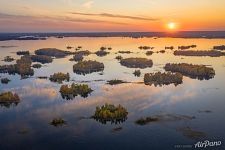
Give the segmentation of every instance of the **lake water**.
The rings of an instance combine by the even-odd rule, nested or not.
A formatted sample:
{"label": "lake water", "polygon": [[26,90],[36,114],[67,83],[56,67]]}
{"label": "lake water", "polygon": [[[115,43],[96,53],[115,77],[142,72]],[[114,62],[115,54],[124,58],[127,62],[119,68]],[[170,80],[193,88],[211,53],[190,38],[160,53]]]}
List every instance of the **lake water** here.
{"label": "lake water", "polygon": [[[159,53],[155,53],[150,56],[146,56],[145,51],[137,48],[143,45],[156,47],[152,50],[156,52],[167,46],[191,45],[196,43],[197,47],[196,50],[211,50],[213,46],[225,44],[225,39],[163,38],[135,38],[105,37],[103,38],[69,37],[64,39],[54,38],[48,38],[47,40],[25,41],[0,41],[0,46],[17,46],[8,48],[0,48],[0,60],[9,55],[17,59],[21,58],[15,52],[21,50],[29,50],[32,54],[36,50],[42,48],[55,48],[66,50],[66,46],[82,46],[82,49],[94,52],[98,50],[101,46],[112,47],[109,55],[103,57],[99,57],[94,54],[85,57],[85,60],[96,60],[104,63],[105,67],[102,75],[98,72],[85,75],[78,75],[73,72],[73,66],[76,62],[69,61],[72,56],[58,59],[54,59],[53,63],[45,64],[41,69],[35,69],[34,76],[23,80],[19,75],[0,74],[1,78],[7,77],[12,81],[7,84],[0,84],[0,92],[9,91],[15,92],[21,97],[21,102],[17,105],[8,107],[0,106],[0,149],[5,150],[12,149],[35,150],[40,149],[44,150],[55,149],[98,149],[106,150],[115,149],[119,150],[130,149],[128,150],[163,149],[168,150],[175,149],[176,145],[193,146],[185,149],[194,149],[194,144],[200,141],[208,140],[211,141],[222,141],[222,145],[214,148],[220,150],[225,148],[224,144],[225,140],[225,82],[224,78],[225,72],[225,56],[219,57],[196,57],[174,56],[172,50],[166,50],[165,54]],[[143,82],[144,73],[150,73],[160,71],[164,72],[163,66],[167,63],[183,63],[187,63],[208,65],[214,68],[216,73],[215,77],[209,80],[200,80],[184,77],[183,83],[177,86],[171,85],[162,86],[162,87],[149,86],[138,82]],[[38,79],[37,76],[48,76],[58,72],[69,72],[71,77],[71,81],[64,84],[77,83],[86,83],[94,90],[86,99],[78,96],[71,100],[64,100],[59,92],[61,84],[51,82],[47,79]],[[129,113],[126,121],[119,124],[103,124],[92,119],[86,119],[95,113],[95,107],[103,105],[107,103],[116,105],[120,104],[127,109]],[[133,74],[135,69],[125,67],[120,65],[119,61],[114,58],[119,55],[125,58],[132,57],[143,57],[153,59],[153,67],[144,69],[141,69],[141,76],[136,78]],[[147,117],[152,115],[177,116],[179,119],[169,119],[166,121],[150,123],[142,126],[135,124],[136,120],[142,117]],[[55,117],[60,117],[66,120],[67,124],[61,127],[54,127],[48,123]],[[202,132],[205,136],[198,139],[194,138],[184,131],[184,129],[190,129],[197,132]],[[133,83],[127,83],[113,86],[106,84],[106,80],[119,79]],[[120,50],[128,50],[134,52],[130,54],[115,54]],[[194,119],[180,119],[179,116],[194,116]],[[0,61],[1,65],[10,63]],[[118,128],[121,130],[114,130]]]}

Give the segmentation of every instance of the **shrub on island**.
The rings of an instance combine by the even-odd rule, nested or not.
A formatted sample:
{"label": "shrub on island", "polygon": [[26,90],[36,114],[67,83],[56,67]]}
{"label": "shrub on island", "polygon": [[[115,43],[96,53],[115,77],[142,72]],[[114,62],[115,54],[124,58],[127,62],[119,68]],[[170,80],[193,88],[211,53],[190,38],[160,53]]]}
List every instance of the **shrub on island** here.
{"label": "shrub on island", "polygon": [[84,98],[88,97],[88,96],[93,90],[86,84],[78,84],[72,83],[72,85],[71,86],[67,85],[62,85],[60,89],[60,92],[63,99],[71,100],[72,99],[79,95]]}
{"label": "shrub on island", "polygon": [[128,111],[124,107],[120,105],[116,106],[111,104],[106,104],[100,107],[96,107],[96,109],[94,115],[91,117],[93,118],[97,121],[102,123],[105,124],[108,122],[115,123],[115,124],[123,122],[127,119]]}
{"label": "shrub on island", "polygon": [[60,73],[55,73],[52,75],[51,75],[49,79],[51,80],[49,81],[55,82],[62,83],[62,81],[67,81],[67,83],[70,79],[70,77],[69,73],[63,74],[65,73],[58,72]]}
{"label": "shrub on island", "polygon": [[196,78],[201,80],[206,79],[210,79],[214,77],[215,75],[215,70],[213,68],[207,67],[203,65],[196,65],[183,63],[177,64],[173,64],[167,63],[164,68],[165,68],[166,71],[177,72],[178,72],[184,75],[192,78]]}
{"label": "shrub on island", "polygon": [[182,74],[178,73],[173,73],[169,72],[165,73],[158,72],[156,73],[146,73],[144,76],[144,82],[146,85],[150,85],[154,84],[156,86],[160,85],[158,86],[173,84],[176,86],[177,86],[177,85],[182,83],[183,78]]}
{"label": "shrub on island", "polygon": [[87,74],[89,73],[103,71],[104,69],[104,64],[96,61],[89,60],[87,61],[81,61],[74,65],[73,67],[73,71],[78,74]]}
{"label": "shrub on island", "polygon": [[125,58],[127,59],[122,59],[120,62],[120,64],[129,68],[143,68],[152,67],[153,63],[151,59],[143,58]]}

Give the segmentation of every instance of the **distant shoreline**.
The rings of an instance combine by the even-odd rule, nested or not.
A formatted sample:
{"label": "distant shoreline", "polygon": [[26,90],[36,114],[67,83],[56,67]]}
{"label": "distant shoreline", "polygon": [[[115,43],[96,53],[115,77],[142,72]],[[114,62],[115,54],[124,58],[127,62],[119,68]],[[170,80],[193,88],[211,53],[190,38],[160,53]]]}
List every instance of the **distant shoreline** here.
{"label": "distant shoreline", "polygon": [[67,37],[124,37],[137,38],[150,37],[159,38],[163,37],[180,38],[205,38],[209,39],[220,38],[225,38],[225,31],[182,31],[178,32],[170,32],[172,33],[166,32],[80,32],[74,33],[76,32],[66,33],[60,33],[62,32],[56,33],[0,33],[0,41],[17,40],[45,40],[49,38],[50,37],[62,38]]}

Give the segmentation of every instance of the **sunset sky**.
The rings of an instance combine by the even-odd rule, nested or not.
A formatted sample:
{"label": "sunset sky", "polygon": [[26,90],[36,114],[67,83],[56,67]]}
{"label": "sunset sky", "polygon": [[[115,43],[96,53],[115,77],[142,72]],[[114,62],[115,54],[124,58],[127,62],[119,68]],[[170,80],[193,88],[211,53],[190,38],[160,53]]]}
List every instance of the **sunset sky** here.
{"label": "sunset sky", "polygon": [[119,1],[111,0],[0,0],[0,32],[95,32],[102,31],[100,32],[111,31],[159,31],[180,30],[184,31],[197,30],[225,30],[225,0],[117,0]]}

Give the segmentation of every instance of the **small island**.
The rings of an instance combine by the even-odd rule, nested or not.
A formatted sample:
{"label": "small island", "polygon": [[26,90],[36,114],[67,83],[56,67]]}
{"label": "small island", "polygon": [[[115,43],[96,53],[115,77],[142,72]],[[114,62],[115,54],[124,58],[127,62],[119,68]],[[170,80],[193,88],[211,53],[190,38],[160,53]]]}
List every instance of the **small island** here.
{"label": "small island", "polygon": [[32,67],[38,69],[42,67],[42,65],[40,64],[33,64]]}
{"label": "small island", "polygon": [[140,70],[136,70],[132,73],[137,77],[140,77],[141,73],[141,71]]}
{"label": "small island", "polygon": [[54,48],[42,48],[44,49],[39,49],[35,51],[35,54],[38,55],[44,55],[58,58],[62,58],[68,55],[74,54],[72,52],[68,51],[66,51]]}
{"label": "small island", "polygon": [[139,125],[144,125],[148,124],[152,122],[156,122],[160,120],[156,117],[147,117],[145,118],[141,118],[135,121],[136,124]]}
{"label": "small island", "polygon": [[119,55],[115,57],[115,59],[120,60],[124,59],[123,58],[123,57]]}
{"label": "small island", "polygon": [[100,57],[106,56],[106,55],[110,53],[104,50],[100,50],[94,53],[96,54],[96,55]]}
{"label": "small island", "polygon": [[129,54],[133,52],[129,51],[118,51],[118,53],[125,54]]}
{"label": "small island", "polygon": [[96,61],[89,60],[87,61],[81,61],[74,65],[73,67],[73,71],[78,74],[84,74],[82,75],[88,74],[93,72],[97,72],[105,70],[104,69],[104,64]]}
{"label": "small island", "polygon": [[93,118],[97,121],[103,123],[101,124],[106,124],[108,122],[114,123],[115,124],[124,122],[127,118],[128,112],[124,107],[120,105],[116,106],[111,104],[106,104],[100,107],[99,106],[97,107],[96,108],[94,115],[91,117]]}
{"label": "small island", "polygon": [[107,84],[112,85],[116,85],[126,83],[128,83],[122,80],[114,79],[115,80],[111,80],[107,81]]}
{"label": "small island", "polygon": [[30,55],[30,52],[28,51],[17,51],[16,54],[19,55]]}
{"label": "small island", "polygon": [[22,56],[21,59],[17,60],[16,63],[17,64],[7,65],[0,66],[0,73],[16,74],[16,73],[20,75],[21,75],[22,78],[30,76],[33,76],[34,75],[34,71],[31,67],[32,62],[30,58],[26,56]]}
{"label": "small island", "polygon": [[7,84],[12,80],[10,80],[7,78],[2,78],[1,81],[2,84]]}
{"label": "small island", "polygon": [[205,79],[207,80],[213,78],[215,75],[215,70],[213,68],[207,67],[203,65],[196,65],[183,63],[177,64],[173,64],[167,63],[164,68],[165,68],[166,71],[177,72],[178,72],[184,75],[192,78],[196,78],[201,80]]}
{"label": "small island", "polygon": [[10,56],[6,56],[6,58],[5,56],[3,61],[7,62],[11,62],[15,60],[15,59]]}
{"label": "small island", "polygon": [[5,93],[0,93],[0,105],[2,106],[9,107],[14,104],[16,105],[20,102],[20,98],[19,97],[16,93],[14,94],[11,92],[3,92]]}
{"label": "small island", "polygon": [[205,56],[216,57],[225,56],[225,53],[220,51],[212,50],[202,51],[204,50],[200,51],[190,50],[187,50],[183,51],[174,51],[174,55],[177,56]]}
{"label": "small island", "polygon": [[165,73],[158,72],[156,73],[146,73],[144,76],[144,82],[146,85],[150,85],[154,84],[156,86],[160,85],[158,86],[173,84],[176,86],[182,83],[183,78],[182,74],[178,73],[173,73],[169,72]]}
{"label": "small island", "polygon": [[178,46],[178,49],[182,50],[186,50],[192,48],[196,48],[198,46],[196,45],[189,45],[187,46]]}
{"label": "small island", "polygon": [[43,64],[50,63],[53,61],[52,57],[44,55],[31,55],[29,56],[33,63],[34,62],[38,62]]}
{"label": "small island", "polygon": [[50,76],[49,80],[53,82],[63,83],[61,82],[65,81],[69,82],[70,78],[70,77],[69,73],[63,74],[65,73],[58,72],[60,73],[54,73],[54,74]]}
{"label": "small island", "polygon": [[79,95],[84,98],[88,97],[88,95],[92,92],[94,91],[86,84],[78,84],[72,83],[72,85],[71,86],[67,85],[62,85],[60,88],[60,92],[63,99],[71,100],[72,99]]}
{"label": "small island", "polygon": [[166,51],[167,49],[172,50],[174,49],[174,46],[165,46]]}
{"label": "small island", "polygon": [[60,127],[66,124],[66,121],[64,119],[60,118],[54,118],[50,123],[50,125],[52,125],[56,127]]}
{"label": "small island", "polygon": [[151,59],[143,58],[125,58],[127,59],[122,59],[120,62],[120,64],[129,68],[143,68],[152,67],[153,63]]}
{"label": "small island", "polygon": [[81,51],[75,52],[75,54],[72,59],[69,60],[71,61],[82,61],[85,55],[86,56],[87,56],[91,54],[91,52],[87,50],[83,51]]}
{"label": "small island", "polygon": [[225,50],[225,45],[222,45],[218,46],[213,46],[213,49],[218,50]]}
{"label": "small island", "polygon": [[140,46],[138,47],[141,51],[142,50],[154,49],[154,47],[146,46]]}
{"label": "small island", "polygon": [[154,52],[152,51],[147,51],[146,54],[148,56],[152,55]]}

